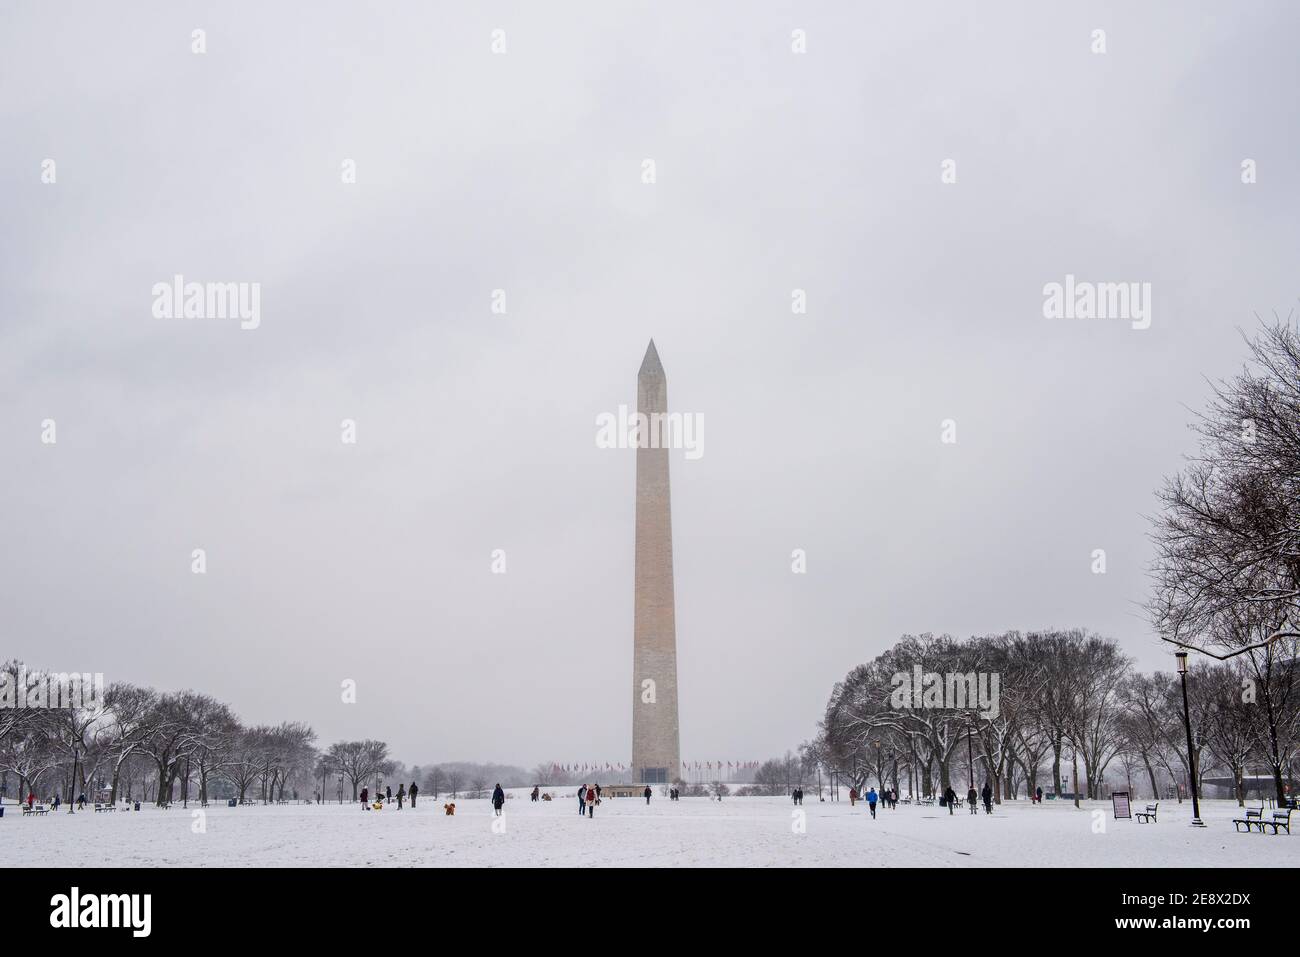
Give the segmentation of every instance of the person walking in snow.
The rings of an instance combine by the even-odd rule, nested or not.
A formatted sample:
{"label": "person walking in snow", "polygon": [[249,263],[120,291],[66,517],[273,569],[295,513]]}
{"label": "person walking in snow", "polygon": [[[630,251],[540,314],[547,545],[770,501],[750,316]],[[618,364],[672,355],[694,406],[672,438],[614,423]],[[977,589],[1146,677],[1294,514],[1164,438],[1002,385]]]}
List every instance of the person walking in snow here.
{"label": "person walking in snow", "polygon": [[945,790],[943,796],[944,802],[947,806],[951,816],[953,814],[956,800],[956,794],[950,784]]}
{"label": "person walking in snow", "polygon": [[869,791],[866,797],[872,819],[876,819],[876,809],[878,798],[877,792],[873,786]]}
{"label": "person walking in snow", "polygon": [[652,791],[651,786],[647,785],[644,790],[644,796],[647,806],[649,805],[652,795]]}
{"label": "person walking in snow", "polygon": [[369,803],[368,799],[369,793],[368,788],[362,787],[360,794],[360,801],[363,808],[367,807]]}
{"label": "person walking in snow", "polygon": [[851,787],[849,793],[849,797],[851,805],[851,808],[856,806],[856,801],[858,798],[858,793],[855,787]]}
{"label": "person walking in snow", "polygon": [[413,809],[415,807],[418,793],[418,787],[416,782],[412,782],[408,792],[410,797],[410,801]]}
{"label": "person walking in snow", "polygon": [[976,791],[972,785],[967,793],[967,801],[969,808],[969,813],[973,815],[977,813],[978,807],[978,796]]}
{"label": "person walking in snow", "polygon": [[406,793],[404,784],[399,784],[399,788],[397,795],[398,806],[399,810],[403,809]]}
{"label": "person walking in snow", "polygon": [[986,780],[981,793],[986,813],[991,815],[992,809],[992,790],[989,782]]}
{"label": "person walking in snow", "polygon": [[502,809],[505,799],[504,791],[499,783],[497,783],[492,794],[492,803],[495,810],[495,815],[499,817],[502,813]]}
{"label": "person walking in snow", "polygon": [[387,786],[386,789],[385,803],[391,803],[393,795],[392,796],[391,786]]}
{"label": "person walking in snow", "polygon": [[587,787],[584,783],[578,788],[577,796],[579,812],[580,816],[584,814],[585,810]]}
{"label": "person walking in snow", "polygon": [[594,817],[594,807],[596,803],[598,795],[595,787],[590,787],[586,790],[585,801],[588,818]]}
{"label": "person walking in snow", "polygon": [[1042,804],[1042,800],[1043,792],[1041,786],[1037,786],[1035,790],[1035,797],[1036,803]]}

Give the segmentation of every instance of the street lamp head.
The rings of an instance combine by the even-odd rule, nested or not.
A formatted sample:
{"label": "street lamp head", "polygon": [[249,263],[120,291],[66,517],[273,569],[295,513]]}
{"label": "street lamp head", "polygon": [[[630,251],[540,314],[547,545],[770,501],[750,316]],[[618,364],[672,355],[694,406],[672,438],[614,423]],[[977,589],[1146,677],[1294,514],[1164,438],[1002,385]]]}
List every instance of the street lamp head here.
{"label": "street lamp head", "polygon": [[1178,672],[1181,674],[1187,674],[1187,666],[1188,652],[1184,650],[1180,650],[1175,653],[1178,664]]}

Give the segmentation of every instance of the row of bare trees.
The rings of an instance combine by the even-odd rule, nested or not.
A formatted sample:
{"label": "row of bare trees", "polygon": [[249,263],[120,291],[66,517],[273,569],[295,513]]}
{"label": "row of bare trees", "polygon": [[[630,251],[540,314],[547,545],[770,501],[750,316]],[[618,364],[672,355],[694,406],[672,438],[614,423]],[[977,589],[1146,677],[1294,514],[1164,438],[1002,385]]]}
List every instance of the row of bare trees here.
{"label": "row of bare trees", "polygon": [[[113,683],[100,694],[76,700],[71,706],[16,706],[0,707],[0,786],[19,800],[28,793],[69,798],[83,793],[110,800],[139,798],[161,804],[183,799],[207,802],[214,781],[243,802],[253,795],[264,801],[282,800],[298,786],[309,786],[318,760],[314,731],[301,721],[275,725],[244,725],[227,704],[195,691],[162,692],[126,683]],[[10,676],[9,687],[17,685],[24,670],[20,662],[10,661],[0,668]],[[8,790],[12,778],[17,790]]]}
{"label": "row of bare trees", "polygon": [[[1172,673],[1140,674],[1112,640],[1080,630],[1001,634],[960,640],[947,636],[906,636],[877,658],[852,670],[833,690],[816,739],[804,746],[805,758],[860,789],[871,782],[907,793],[927,795],[989,781],[997,800],[1043,791],[1101,799],[1108,777],[1130,791],[1160,794],[1162,782],[1184,785],[1190,781],[1180,685]],[[1232,784],[1239,802],[1245,798],[1248,778],[1267,770],[1281,799],[1300,751],[1300,672],[1296,639],[1286,638],[1272,644],[1272,666],[1258,672],[1248,660],[1196,664],[1189,675],[1188,688],[1200,780],[1220,774]],[[914,676],[917,670],[939,679],[924,686],[975,689],[981,676],[998,678],[995,708],[969,694],[964,701],[935,694],[929,702],[899,694],[900,676]]]}

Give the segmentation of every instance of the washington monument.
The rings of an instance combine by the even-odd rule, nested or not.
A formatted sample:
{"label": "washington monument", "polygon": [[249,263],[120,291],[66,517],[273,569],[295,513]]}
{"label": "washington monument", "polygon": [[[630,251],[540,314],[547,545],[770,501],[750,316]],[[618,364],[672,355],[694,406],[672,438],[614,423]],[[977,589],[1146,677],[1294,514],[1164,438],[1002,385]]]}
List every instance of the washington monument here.
{"label": "washington monument", "polygon": [[[637,783],[670,783],[681,776],[679,735],[673,570],[668,447],[661,441],[656,448],[643,436],[636,450],[636,503],[632,769]],[[664,371],[652,339],[638,373],[637,411],[645,416],[640,422],[654,422],[653,416],[667,415],[667,385]],[[659,432],[652,426],[650,436]]]}

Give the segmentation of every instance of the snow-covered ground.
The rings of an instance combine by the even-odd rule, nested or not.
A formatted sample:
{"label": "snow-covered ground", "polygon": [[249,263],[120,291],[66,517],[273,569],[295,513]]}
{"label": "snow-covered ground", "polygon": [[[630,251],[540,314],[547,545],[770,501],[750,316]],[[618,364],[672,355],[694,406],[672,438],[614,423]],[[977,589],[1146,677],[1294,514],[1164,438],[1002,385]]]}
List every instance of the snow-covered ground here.
{"label": "snow-covered ground", "polygon": [[[1191,804],[1161,803],[1158,824],[1112,820],[1109,802],[1090,805],[1007,803],[988,816],[933,807],[900,806],[871,820],[865,805],[808,801],[803,832],[788,798],[684,799],[674,803],[656,795],[648,808],[642,799],[605,799],[591,820],[578,818],[574,788],[557,789],[557,801],[530,803],[526,790],[513,791],[501,823],[486,800],[457,800],[457,816],[446,817],[439,802],[422,796],[417,809],[364,811],[357,805],[209,806],[202,819],[179,807],[107,814],[88,812],[22,818],[11,803],[0,821],[0,842],[6,861],[44,866],[691,866],[915,866],[932,867],[1225,866],[1294,867],[1300,863],[1300,837],[1234,833],[1231,819],[1239,814],[1233,801],[1203,802],[1207,829],[1190,828]],[[1104,832],[1095,833],[1096,820],[1104,821]]]}

